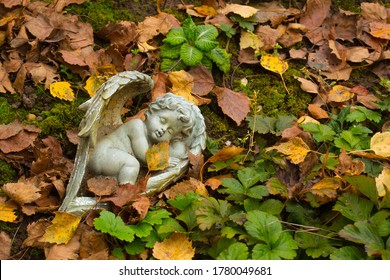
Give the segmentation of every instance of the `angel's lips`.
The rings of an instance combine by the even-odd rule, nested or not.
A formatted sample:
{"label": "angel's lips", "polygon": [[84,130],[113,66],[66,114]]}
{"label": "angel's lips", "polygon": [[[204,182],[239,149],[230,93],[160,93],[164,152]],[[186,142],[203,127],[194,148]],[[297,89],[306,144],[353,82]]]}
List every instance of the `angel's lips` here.
{"label": "angel's lips", "polygon": [[158,130],[157,130],[154,132],[155,134],[158,138],[162,137],[164,133],[162,131]]}

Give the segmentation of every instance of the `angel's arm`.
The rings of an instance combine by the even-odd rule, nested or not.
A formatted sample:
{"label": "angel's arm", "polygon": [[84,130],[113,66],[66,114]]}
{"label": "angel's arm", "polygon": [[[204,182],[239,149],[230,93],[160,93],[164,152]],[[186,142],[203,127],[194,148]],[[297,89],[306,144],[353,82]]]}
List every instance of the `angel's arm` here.
{"label": "angel's arm", "polygon": [[128,127],[128,136],[130,139],[131,144],[133,152],[136,158],[140,161],[145,164],[146,162],[146,153],[150,146],[148,139],[146,128],[144,122],[138,119],[135,119],[127,123]]}
{"label": "angel's arm", "polygon": [[186,159],[187,157],[187,148],[184,142],[178,141],[176,141],[170,144],[170,157],[173,158],[182,159]]}

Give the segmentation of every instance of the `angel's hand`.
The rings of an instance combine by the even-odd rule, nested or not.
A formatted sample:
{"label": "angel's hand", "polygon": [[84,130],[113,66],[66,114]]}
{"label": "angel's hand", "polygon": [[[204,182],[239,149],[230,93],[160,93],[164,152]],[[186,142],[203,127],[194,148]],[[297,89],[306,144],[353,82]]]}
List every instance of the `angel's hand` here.
{"label": "angel's hand", "polygon": [[170,156],[168,163],[168,167],[171,168],[175,167],[179,165],[181,160],[179,158],[171,157]]}

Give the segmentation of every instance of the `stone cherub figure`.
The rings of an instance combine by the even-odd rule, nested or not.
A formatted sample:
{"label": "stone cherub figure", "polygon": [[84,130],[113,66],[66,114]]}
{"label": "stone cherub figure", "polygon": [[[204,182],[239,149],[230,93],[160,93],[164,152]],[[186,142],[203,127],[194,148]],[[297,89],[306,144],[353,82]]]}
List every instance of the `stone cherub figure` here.
{"label": "stone cherub figure", "polygon": [[150,177],[147,184],[147,193],[154,193],[162,190],[171,183],[179,179],[188,169],[188,153],[201,154],[205,146],[205,124],[199,108],[182,97],[169,93],[158,98],[150,104],[145,114],[145,120],[133,119],[123,124],[121,118],[120,112],[126,101],[153,88],[153,82],[149,76],[135,71],[126,71],[112,77],[100,87],[95,96],[80,106],[86,113],[80,125],[79,140],[74,169],[68,184],[66,196],[59,211],[76,212],[82,212],[96,205],[96,198],[77,196],[87,173],[92,173],[93,176],[105,176],[114,177],[121,184],[135,184],[139,176],[140,169],[146,164],[146,151],[154,144],[164,141],[169,141],[170,149],[170,159],[168,168]]}

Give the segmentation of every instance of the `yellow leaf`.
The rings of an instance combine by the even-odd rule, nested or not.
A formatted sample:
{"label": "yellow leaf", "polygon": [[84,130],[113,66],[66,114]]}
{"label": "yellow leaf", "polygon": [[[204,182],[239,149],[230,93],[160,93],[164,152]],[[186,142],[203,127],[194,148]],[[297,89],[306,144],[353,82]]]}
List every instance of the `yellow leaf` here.
{"label": "yellow leaf", "polygon": [[311,117],[306,115],[307,116],[304,116],[300,117],[297,121],[298,124],[302,124],[311,123],[320,124],[320,122]]}
{"label": "yellow leaf", "polygon": [[312,193],[321,197],[335,198],[337,195],[337,189],[339,189],[341,185],[341,181],[336,178],[328,177],[323,179],[319,182],[312,186],[311,191]]}
{"label": "yellow leaf", "polygon": [[84,87],[85,91],[86,90],[90,97],[92,97],[94,96],[96,92],[103,83],[102,79],[98,76],[94,74],[95,75],[90,76],[86,82],[86,84]]}
{"label": "yellow leaf", "polygon": [[277,73],[281,75],[288,69],[288,64],[287,62],[280,59],[276,56],[268,54],[265,54],[261,56],[260,63],[264,68],[275,73]]}
{"label": "yellow leaf", "polygon": [[244,18],[248,18],[252,16],[258,12],[258,9],[255,8],[247,5],[235,4],[226,4],[224,8],[218,11],[221,13],[225,15],[231,13],[231,12],[239,15],[243,17]]}
{"label": "yellow leaf", "polygon": [[68,101],[73,101],[75,98],[74,93],[69,82],[55,82],[51,84],[50,85],[50,92],[52,96]]}
{"label": "yellow leaf", "polygon": [[55,216],[53,220],[51,225],[47,228],[45,233],[40,240],[42,242],[46,242],[60,244],[67,243],[73,236],[81,220],[81,216],[77,216],[70,213],[64,212],[55,212]]}
{"label": "yellow leaf", "polygon": [[194,10],[195,10],[199,13],[206,16],[215,16],[217,13],[215,9],[213,7],[205,5],[201,5],[203,6],[195,7],[194,6]]}
{"label": "yellow leaf", "polygon": [[14,211],[18,210],[17,209],[17,205],[12,201],[8,201],[4,202],[5,201],[0,201],[0,221],[9,222],[14,222],[17,218],[17,216]]}
{"label": "yellow leaf", "polygon": [[194,84],[192,75],[191,75],[187,72],[183,70],[179,70],[181,71],[170,72],[168,77],[172,85],[171,91],[175,94],[181,96],[185,98],[189,101],[197,105],[197,101],[191,94]]}
{"label": "yellow leaf", "polygon": [[375,134],[374,134],[370,142],[370,149],[374,151],[377,155],[385,157],[390,157],[390,132],[385,132],[381,133],[379,132]]}
{"label": "yellow leaf", "polygon": [[385,169],[387,168],[383,169],[380,175],[375,179],[376,183],[376,186],[378,194],[379,197],[383,197],[388,193],[390,192],[390,169]]}
{"label": "yellow leaf", "polygon": [[214,155],[207,160],[207,162],[209,162],[213,163],[219,161],[226,161],[238,155],[244,151],[244,148],[240,147],[232,146],[228,146],[230,147],[226,147],[220,150]]}
{"label": "yellow leaf", "polygon": [[169,143],[168,141],[164,141],[154,145],[146,151],[146,159],[149,171],[154,171],[163,170],[168,167],[169,163]]}
{"label": "yellow leaf", "polygon": [[304,161],[306,156],[310,151],[310,149],[307,145],[301,138],[297,137],[293,137],[288,140],[288,141],[276,146],[273,146],[266,149],[267,151],[275,149],[279,152],[285,155],[290,159],[292,163],[297,164],[298,164]]}
{"label": "yellow leaf", "polygon": [[240,42],[240,49],[251,48],[255,50],[256,51],[260,49],[260,48],[264,46],[264,43],[259,36],[251,32],[242,31],[241,33]]}
{"label": "yellow leaf", "polygon": [[184,234],[180,233],[174,233],[168,238],[161,242],[157,242],[154,246],[153,251],[153,255],[156,259],[163,260],[191,260],[194,256],[195,250],[192,246],[192,242]]}
{"label": "yellow leaf", "polygon": [[344,102],[349,100],[354,97],[354,93],[350,92],[350,88],[343,86],[339,85],[335,85],[330,91],[328,94],[328,102]]}

